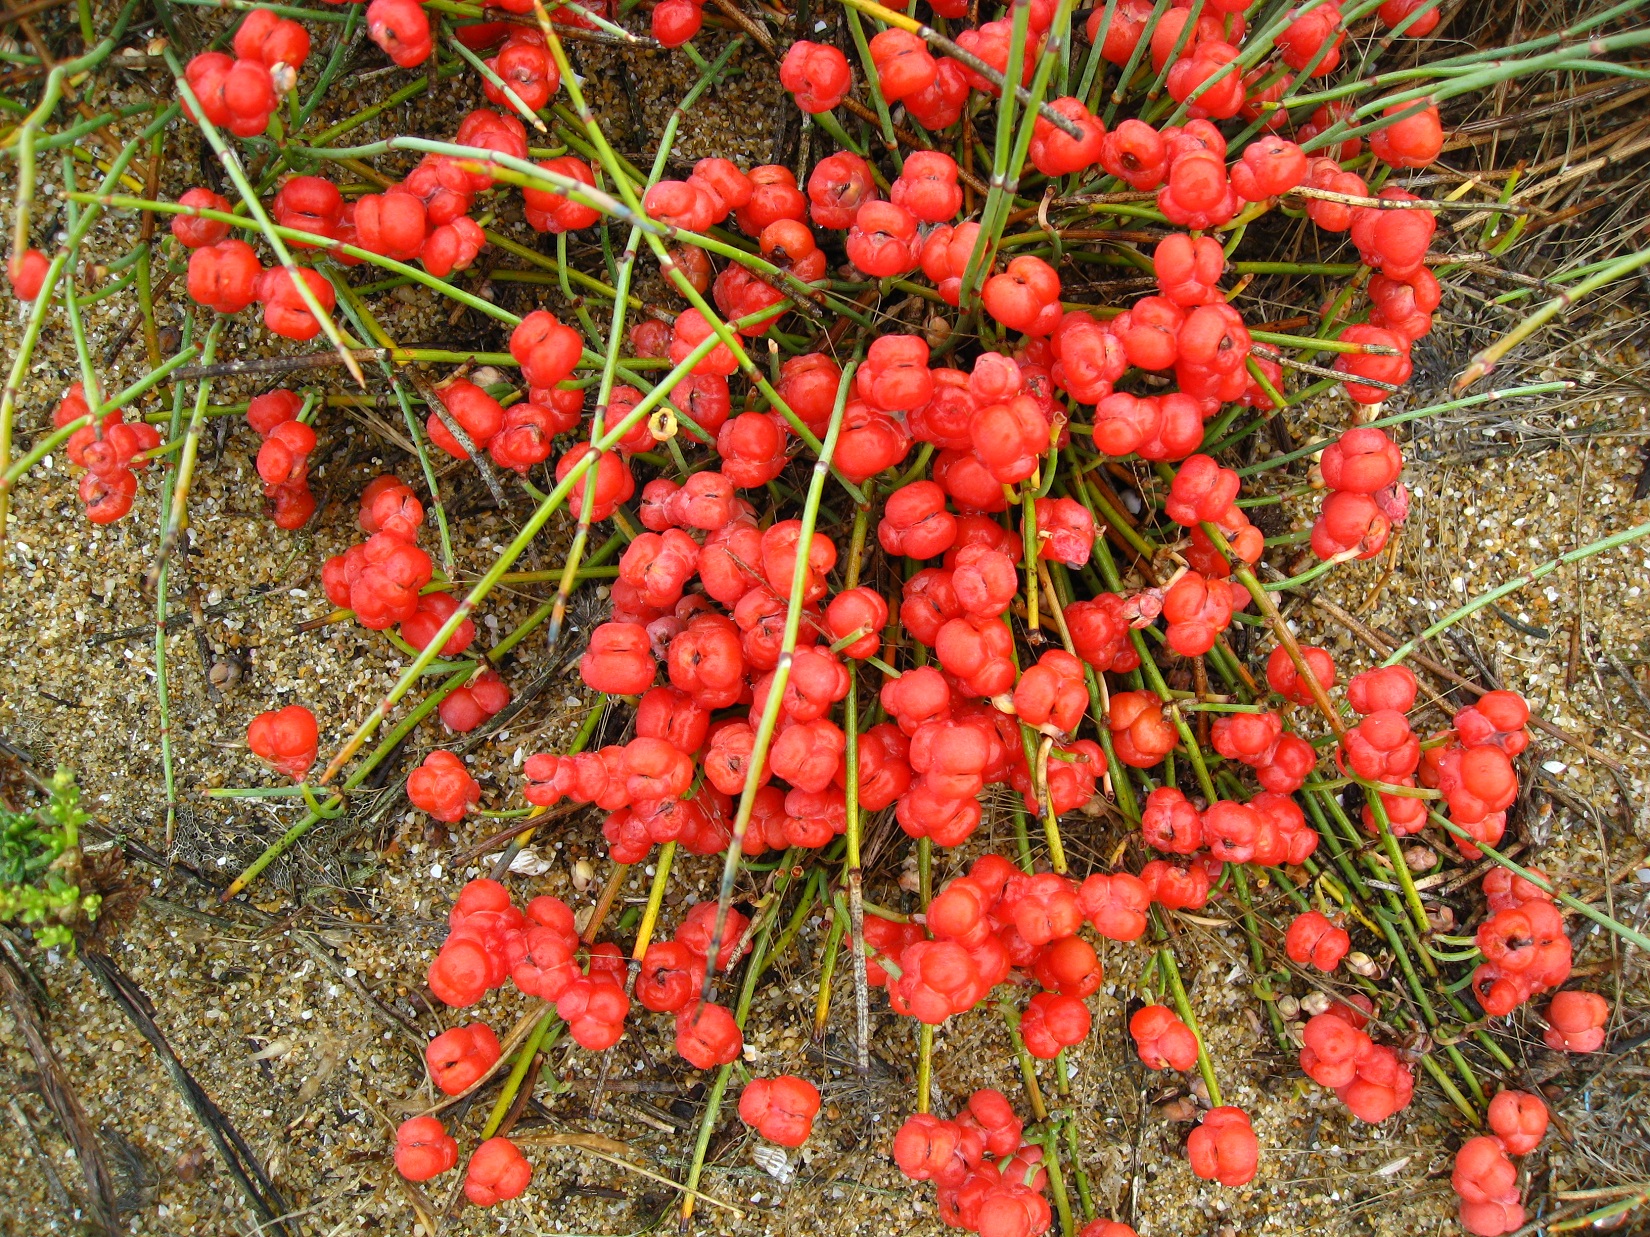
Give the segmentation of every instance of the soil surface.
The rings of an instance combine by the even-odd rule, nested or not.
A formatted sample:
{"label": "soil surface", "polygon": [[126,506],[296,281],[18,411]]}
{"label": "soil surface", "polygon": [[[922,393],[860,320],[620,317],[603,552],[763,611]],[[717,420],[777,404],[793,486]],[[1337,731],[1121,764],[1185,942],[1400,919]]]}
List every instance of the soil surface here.
{"label": "soil surface", "polygon": [[[100,529],[85,522],[68,461],[51,457],[18,487],[0,559],[0,738],[41,772],[72,764],[93,818],[89,845],[121,848],[145,899],[103,946],[143,994],[176,1055],[249,1144],[302,1233],[631,1233],[674,1226],[684,1174],[708,1081],[674,1054],[670,1019],[641,1013],[607,1059],[555,1042],[517,1128],[536,1170],[527,1195],[489,1212],[453,1205],[454,1174],[422,1190],[400,1180],[389,1161],[394,1124],[432,1102],[420,1045],[459,1018],[422,987],[459,883],[488,871],[506,821],[475,816],[450,829],[411,809],[401,792],[406,771],[452,736],[427,720],[339,821],[323,823],[266,870],[246,900],[223,906],[215,894],[303,813],[292,799],[207,799],[207,789],[277,785],[243,745],[253,715],[294,702],[315,710],[325,760],[394,683],[407,659],[384,639],[345,621],[298,631],[327,613],[320,564],[358,539],[353,502],[366,481],[388,470],[425,489],[385,382],[371,374],[367,401],[322,412],[312,482],[322,509],[301,533],[279,532],[263,513],[252,430],[229,408],[270,384],[216,380],[190,499],[186,553],[174,554],[165,606],[169,719],[158,709],[154,596],[143,587],[156,553],[159,493],[175,474],[150,468],[130,518]],[[1448,1166],[1469,1126],[1424,1073],[1410,1110],[1377,1128],[1359,1125],[1272,1040],[1229,900],[1177,920],[1175,948],[1226,1099],[1251,1111],[1264,1154],[1254,1183],[1232,1191],[1193,1178],[1181,1148],[1202,1096],[1139,1066],[1123,1025],[1148,951],[1109,943],[1091,1038],[1069,1054],[1069,1080],[1039,1065],[1042,1092],[1081,1116],[1080,1162],[1099,1213],[1130,1221],[1144,1237],[1180,1234],[1457,1232]],[[1319,596],[1399,640],[1500,582],[1650,516],[1632,496],[1650,423],[1641,387],[1606,378],[1583,348],[1545,365],[1579,385],[1563,398],[1491,403],[1403,428],[1413,509],[1390,555],[1341,568],[1314,586]],[[1474,682],[1520,689],[1540,714],[1620,767],[1538,731],[1521,766],[1528,788],[1507,837],[1567,889],[1643,929],[1650,906],[1648,541],[1565,566],[1469,618],[1423,651]],[[763,1153],[726,1104],[712,1139],[695,1221],[701,1232],[924,1235],[941,1231],[930,1187],[911,1188],[887,1153],[914,1095],[916,1027],[872,993],[868,1073],[856,1070],[852,985],[838,966],[823,1043],[812,1032],[828,919],[815,910],[760,984],[747,1027],[745,1063],[753,1073],[797,1072],[821,1083],[827,1107],[808,1146],[783,1158]],[[151,1047],[74,958],[34,957],[52,1042],[118,1177],[126,1230],[136,1234],[248,1234],[256,1221]],[[1486,1080],[1549,1085],[1558,1134],[1525,1162],[1534,1213],[1567,1205],[1561,1192],[1643,1180],[1650,1171],[1650,1107],[1635,1054],[1572,1066],[1544,1049],[1528,1011],[1491,1027],[1520,1069],[1500,1076],[1478,1048],[1465,1049]],[[0,1018],[0,1234],[79,1232],[80,1173],[36,1088],[34,1063],[9,1012]],[[528,707],[466,755],[490,810],[520,808],[521,761],[563,744],[597,701],[568,667],[605,603],[588,585],[567,638],[548,650],[540,628],[500,667],[516,691],[550,674]],[[570,43],[617,147],[643,165],[693,72],[681,55],[614,52]],[[730,79],[683,118],[672,165],[713,154],[762,163],[785,124],[768,59],[745,48]],[[516,858],[516,894],[554,893],[588,916],[609,870],[594,811],[560,818]],[[1027,1104],[1002,1023],[984,1010],[938,1030],[933,1103],[944,1114],[980,1085]],[[519,489],[500,511],[471,468],[443,471],[456,575],[471,580],[487,568],[533,509]],[[407,287],[377,301],[398,343],[498,349],[498,324]],[[1572,917],[1583,982],[1617,1000],[1616,1040],[1638,1036],[1647,999],[1641,958]],[[54,317],[21,390],[18,442],[34,442],[78,368],[71,338]],[[1480,298],[1456,280],[1441,312],[1435,381],[1420,380],[1387,411],[1434,402],[1475,345]],[[464,76],[358,127],[348,140],[365,144],[398,131],[448,135],[481,90]],[[148,369],[142,330],[115,347],[137,310],[130,292],[89,307],[86,336],[110,390]],[[459,285],[512,307],[570,308],[558,288],[486,277],[527,264],[491,249]],[[1301,635],[1330,647],[1346,676],[1379,658],[1307,596],[1290,593],[1286,614]],[[405,84],[366,44],[320,116],[330,124]],[[904,839],[890,818],[872,824],[869,897],[910,909]],[[1076,873],[1107,866],[1127,838],[1116,815],[1075,813],[1061,823]],[[484,608],[479,644],[489,648],[553,593],[551,584],[503,588]],[[665,896],[665,928],[712,893],[721,860],[680,858]],[[994,800],[980,834],[936,865],[938,882],[988,847],[1013,847],[1007,802]],[[604,936],[629,949],[653,870],[629,870]],[[91,106],[142,102],[165,84],[154,69],[90,82]],[[292,353],[246,313],[227,327],[220,355],[241,358]],[[172,197],[200,177],[193,137],[171,132],[159,192]],[[140,219],[121,212],[96,225],[86,255],[110,262],[139,240]],[[1328,398],[1290,413],[1298,443],[1348,424],[1350,405]],[[55,157],[41,160],[40,229],[63,228],[63,171]],[[507,1031],[530,1011],[509,988],[467,1013]],[[559,566],[568,531],[559,516],[518,569]],[[1290,904],[1270,888],[1256,893],[1263,935],[1274,950]],[[1317,502],[1303,496],[1269,517],[1268,534],[1308,528]],[[547,254],[508,193],[498,227]],[[1469,697],[1423,674],[1444,705],[1422,714],[1432,728]],[[776,872],[746,872],[737,895],[748,907],[770,891]],[[169,829],[160,741],[170,735],[177,794]],[[1257,670],[1272,644],[1262,628],[1235,632]],[[186,306],[171,292],[160,296],[159,326],[177,330]],[[486,1094],[457,1121],[471,1143],[492,1101]],[[1260,484],[1281,493],[1309,479],[1304,462]],[[552,1136],[599,1134],[605,1157]],[[9,308],[0,338],[13,356],[21,321]],[[1472,870],[1432,836],[1451,879]],[[602,740],[623,739],[622,707],[603,722]],[[1465,918],[1477,898],[1465,881],[1451,900]],[[1298,973],[1281,989],[1298,1002],[1314,985]],[[599,252],[576,240],[578,265],[599,267]],[[1509,366],[1498,383],[1543,376]],[[1250,463],[1280,450],[1260,436]],[[336,370],[315,383],[345,393]]]}

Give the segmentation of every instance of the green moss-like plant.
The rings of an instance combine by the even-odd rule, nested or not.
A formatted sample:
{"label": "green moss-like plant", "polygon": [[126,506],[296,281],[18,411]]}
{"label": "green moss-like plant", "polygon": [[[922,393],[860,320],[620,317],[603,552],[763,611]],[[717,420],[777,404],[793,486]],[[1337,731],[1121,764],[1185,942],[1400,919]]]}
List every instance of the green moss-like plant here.
{"label": "green moss-like plant", "polygon": [[73,948],[75,922],[96,919],[101,900],[97,894],[82,895],[77,880],[80,860],[79,829],[87,816],[79,807],[80,791],[70,770],[60,767],[47,785],[48,801],[29,813],[0,810],[0,921],[28,926],[38,944],[47,948]]}

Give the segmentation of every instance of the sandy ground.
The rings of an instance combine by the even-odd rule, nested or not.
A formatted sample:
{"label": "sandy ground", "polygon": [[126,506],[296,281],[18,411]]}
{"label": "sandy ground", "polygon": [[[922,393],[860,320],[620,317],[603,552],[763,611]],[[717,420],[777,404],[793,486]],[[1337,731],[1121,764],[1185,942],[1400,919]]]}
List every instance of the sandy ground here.
{"label": "sandy ground", "polygon": [[[405,660],[381,639],[347,623],[295,635],[297,625],[326,613],[319,564],[354,540],[353,495],[386,468],[416,483],[416,466],[355,411],[323,413],[313,483],[324,509],[301,534],[280,533],[263,517],[253,462],[257,439],[237,416],[210,420],[191,500],[190,556],[173,570],[172,613],[196,590],[205,618],[173,629],[167,643],[177,797],[175,836],[167,838],[154,667],[154,601],[141,588],[156,546],[160,470],[145,475],[133,516],[103,530],[85,523],[65,459],[38,468],[17,491],[0,571],[0,734],[45,770],[60,761],[77,767],[99,839],[122,838],[177,861],[172,869],[130,860],[149,897],[111,943],[111,957],[149,997],[173,1050],[254,1148],[304,1233],[425,1232],[418,1210],[445,1210],[451,1177],[418,1199],[389,1165],[392,1124],[428,1099],[418,1046],[454,1019],[421,989],[456,886],[484,869],[451,862],[500,826],[483,818],[439,827],[392,795],[404,772],[447,736],[426,722],[397,757],[389,796],[311,834],[253,888],[250,906],[220,906],[212,894],[297,817],[283,801],[205,800],[206,787],[273,784],[244,748],[245,723],[261,710],[303,702],[321,718],[323,759],[392,684]],[[1145,1237],[1173,1234],[1456,1232],[1446,1175],[1465,1125],[1424,1077],[1408,1112],[1376,1129],[1359,1125],[1269,1040],[1253,996],[1244,940],[1215,905],[1201,921],[1179,924],[1181,965],[1229,1101],[1251,1110],[1264,1152],[1258,1179],[1238,1191],[1198,1183],[1184,1163],[1183,1080],[1143,1072],[1130,1049],[1123,1018],[1146,952],[1110,944],[1092,1038],[1072,1053],[1067,1103],[1082,1117],[1081,1157],[1101,1213],[1131,1220]],[[1493,405],[1426,426],[1408,441],[1414,509],[1393,556],[1335,572],[1322,595],[1403,638],[1449,608],[1566,550],[1648,518],[1650,505],[1631,501],[1648,423],[1641,387],[1588,380],[1581,359],[1558,374],[1590,383],[1572,404]],[[1643,927],[1649,877],[1650,704],[1644,696],[1650,544],[1637,544],[1559,571],[1467,622],[1427,652],[1475,680],[1487,669],[1528,695],[1540,713],[1622,763],[1620,780],[1582,753],[1539,734],[1524,765],[1532,787],[1512,833],[1567,888],[1594,899],[1609,870],[1613,914]],[[822,1082],[828,1109],[784,1182],[756,1162],[746,1130],[724,1110],[701,1189],[743,1215],[701,1203],[700,1231],[842,1235],[938,1232],[930,1189],[910,1189],[887,1158],[888,1140],[909,1109],[916,1034],[873,995],[870,1075],[853,1071],[852,992],[839,969],[825,1056],[812,1046],[813,1009],[827,920],[809,917],[756,1000],[746,1038],[752,1071],[800,1073]],[[54,1045],[116,1167],[130,1233],[248,1234],[254,1221],[147,1044],[73,959],[39,958]],[[669,1019],[639,1016],[614,1054],[593,1113],[599,1059],[566,1044],[551,1048],[522,1131],[592,1132],[625,1142],[634,1162],[676,1177],[690,1154],[705,1081],[673,1054]],[[626,1234],[675,1223],[672,1189],[572,1147],[534,1147],[534,1188],[496,1211],[462,1210],[441,1231]],[[1650,1166],[1640,1068],[1630,1058],[1592,1090],[1578,1072],[1555,1077],[1560,1134],[1525,1164],[1539,1193],[1643,1179]],[[8,1013],[0,1012],[0,1088],[15,1097],[0,1120],[0,1234],[79,1232],[62,1196],[80,1191],[79,1172],[31,1082],[34,1066]],[[470,758],[488,808],[519,807],[519,762],[563,738],[594,702],[574,675],[561,678]],[[772,126],[770,68],[747,56],[742,76],[685,119],[679,153],[765,160]],[[574,47],[625,151],[637,157],[685,85],[679,58],[638,56],[627,84],[605,55]],[[1025,1105],[1001,1025],[982,1013],[941,1029],[936,1040],[935,1107],[947,1113],[975,1086],[998,1086]],[[571,817],[531,848],[540,872],[513,881],[521,898],[548,891],[588,909],[607,870],[595,815]],[[458,571],[471,577],[489,565],[531,508],[521,496],[499,512],[473,477],[448,472]],[[32,442],[76,368],[69,338],[50,329],[20,395],[19,440]],[[1578,927],[1578,966],[1590,986],[1626,997],[1617,1032],[1637,1034],[1629,1011],[1645,1006],[1640,960],[1613,953],[1609,938]],[[401,341],[497,347],[494,324],[469,313],[449,322],[422,293],[409,293],[393,319]],[[466,83],[356,133],[369,142],[398,125],[446,133],[480,92]],[[1299,599],[1290,620],[1332,649],[1347,672],[1370,663],[1370,651]],[[1065,823],[1078,871],[1104,862],[1122,836],[1116,826],[1077,815]],[[682,861],[666,897],[667,926],[710,891],[719,860]],[[504,593],[484,611],[481,644],[492,645],[548,593],[536,586]],[[1533,1082],[1556,1075],[1533,1022],[1495,1028]],[[100,303],[88,313],[89,342],[99,354],[137,309],[130,293]],[[122,215],[98,225],[89,252],[109,259],[135,243],[136,220]],[[894,830],[874,875],[872,895],[895,903],[903,841]],[[279,352],[246,314],[225,336],[226,356]],[[535,635],[503,667],[518,689],[552,663]],[[1346,422],[1345,402],[1322,401],[1291,423],[1296,438]],[[103,373],[111,388],[134,380],[145,368],[140,334]],[[507,1029],[525,1008],[511,992],[491,995],[474,1014]],[[554,290],[490,283],[506,304],[561,304]],[[949,875],[1008,828],[1000,819],[936,874]],[[381,91],[370,73],[341,93],[340,116]],[[523,567],[559,564],[559,532],[531,549]],[[651,868],[630,871],[620,910],[644,900]],[[234,682],[213,695],[205,675],[211,663],[233,665]],[[1290,504],[1277,531],[1310,523],[1311,500]],[[261,387],[220,381],[213,403],[243,399]],[[1269,932],[1285,905],[1266,893],[1258,903]],[[62,187],[58,164],[44,163],[41,192]],[[739,896],[760,897],[770,874],[754,873]],[[174,158],[164,189],[192,184]],[[1441,334],[1470,304],[1452,295]],[[3,325],[9,356],[19,320]]]}

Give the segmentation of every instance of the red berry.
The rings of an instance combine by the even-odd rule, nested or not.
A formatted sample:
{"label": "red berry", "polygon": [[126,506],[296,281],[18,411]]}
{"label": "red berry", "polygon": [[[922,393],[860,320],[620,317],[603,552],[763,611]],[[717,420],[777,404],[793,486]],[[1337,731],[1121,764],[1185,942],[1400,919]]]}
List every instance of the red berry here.
{"label": "red berry", "polygon": [[219,313],[234,314],[250,305],[258,296],[259,277],[264,272],[252,247],[244,241],[229,239],[195,249],[190,257],[185,285],[192,300]]}
{"label": "red berry", "polygon": [[406,793],[413,805],[438,820],[450,823],[462,819],[469,807],[480,801],[480,788],[456,755],[443,749],[429,752],[422,765],[409,774]]}
{"label": "red berry", "polygon": [[820,1094],[813,1084],[793,1075],[783,1074],[772,1078],[754,1078],[746,1084],[740,1096],[739,1113],[742,1120],[770,1142],[789,1147],[801,1147],[810,1135],[814,1117],[820,1109]]}
{"label": "red berry", "polygon": [[290,705],[279,710],[258,714],[248,726],[247,735],[248,746],[255,755],[279,771],[295,779],[302,779],[315,762],[318,745],[318,729],[314,715],[304,706]]}
{"label": "red berry", "polygon": [[852,75],[845,55],[833,46],[797,40],[788,50],[779,70],[780,84],[795,97],[798,106],[803,110],[815,114],[831,110],[838,105],[851,87]]}
{"label": "red berry", "polygon": [[1192,1170],[1198,1176],[1233,1188],[1253,1180],[1258,1164],[1258,1143],[1246,1113],[1238,1108],[1228,1106],[1211,1109],[1188,1137],[1187,1153]]}
{"label": "red berry", "polygon": [[[495,1137],[486,1140],[477,1148],[468,1165],[463,1191],[469,1201],[480,1207],[489,1207],[499,1202],[514,1198],[524,1192],[531,1179],[532,1169],[517,1147],[507,1138]],[[375,5],[384,0],[374,0]]]}
{"label": "red berry", "polygon": [[501,1051],[498,1039],[490,1026],[482,1021],[454,1027],[431,1040],[425,1047],[425,1058],[433,1082],[445,1095],[458,1095],[485,1076],[500,1057]]}
{"label": "red berry", "polygon": [[1292,920],[1286,934],[1286,951],[1291,959],[1300,965],[1310,964],[1320,971],[1332,972],[1350,949],[1350,936],[1345,930],[1337,927],[1319,912],[1309,911],[1298,915]]}
{"label": "red berry", "polygon": [[368,36],[401,68],[410,68],[422,63],[432,54],[433,46],[428,17],[416,0],[371,0],[366,12]]}
{"label": "red berry", "polygon": [[676,1014],[676,1047],[679,1054],[697,1069],[707,1070],[739,1058],[743,1045],[741,1032],[731,1013],[720,1005],[694,1000]]}
{"label": "red berry", "polygon": [[422,1182],[444,1173],[456,1165],[458,1156],[458,1145],[435,1116],[424,1115],[410,1118],[397,1127],[394,1160],[397,1171],[409,1181]]}

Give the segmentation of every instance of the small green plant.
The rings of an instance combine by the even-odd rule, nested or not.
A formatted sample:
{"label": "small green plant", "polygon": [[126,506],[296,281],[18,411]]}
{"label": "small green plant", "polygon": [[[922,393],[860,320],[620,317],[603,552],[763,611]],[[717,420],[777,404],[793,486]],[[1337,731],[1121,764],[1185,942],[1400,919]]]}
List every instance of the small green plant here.
{"label": "small green plant", "polygon": [[76,879],[80,865],[79,830],[87,815],[79,808],[79,789],[71,771],[61,767],[47,784],[48,802],[29,812],[0,811],[0,922],[15,922],[28,926],[43,948],[72,947],[76,920],[95,920],[102,899],[97,894],[82,895]]}

